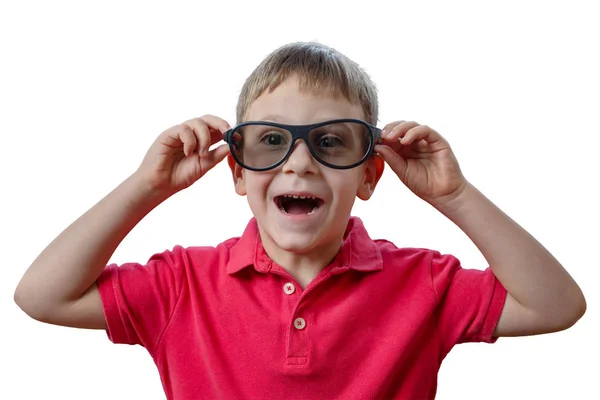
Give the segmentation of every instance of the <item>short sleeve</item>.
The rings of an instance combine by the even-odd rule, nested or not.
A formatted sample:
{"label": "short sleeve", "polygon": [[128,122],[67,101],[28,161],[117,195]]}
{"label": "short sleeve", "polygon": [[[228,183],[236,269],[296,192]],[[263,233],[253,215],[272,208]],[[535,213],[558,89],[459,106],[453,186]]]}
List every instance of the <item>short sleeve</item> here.
{"label": "short sleeve", "polygon": [[181,291],[185,259],[185,250],[177,246],[173,251],[166,251],[162,253],[153,255],[146,264],[128,263],[119,266],[112,264],[107,266],[97,281],[99,291],[108,328],[107,333],[110,340],[115,343],[124,344],[138,344],[143,346],[152,353],[168,323],[177,303]]}
{"label": "short sleeve", "polygon": [[501,315],[507,294],[506,290],[497,279],[489,267],[485,270],[469,269],[462,268],[458,259],[450,255],[443,255],[434,251],[431,268],[432,281],[438,302],[437,311],[439,330],[448,352],[456,344],[468,342],[482,342],[493,343],[498,339],[492,336]]}

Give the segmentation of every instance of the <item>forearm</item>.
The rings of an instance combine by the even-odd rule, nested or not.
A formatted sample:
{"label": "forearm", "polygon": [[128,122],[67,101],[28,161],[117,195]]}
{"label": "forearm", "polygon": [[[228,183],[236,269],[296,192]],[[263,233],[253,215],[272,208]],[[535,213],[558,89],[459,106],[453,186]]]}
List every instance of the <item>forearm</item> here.
{"label": "forearm", "polygon": [[552,313],[557,317],[561,314],[572,314],[585,307],[585,301],[578,285],[556,259],[532,236],[498,208],[472,185],[467,184],[465,190],[453,201],[438,209],[458,226],[473,242],[481,252],[491,267],[495,275],[511,296],[523,306],[534,312],[543,314]]}
{"label": "forearm", "polygon": [[15,292],[15,300],[20,307],[30,314],[42,314],[47,310],[79,299],[87,289],[91,287],[100,275],[117,247],[124,238],[142,218],[163,200],[158,196],[152,195],[141,186],[133,175],[125,181],[62,232],[58,237],[45,248],[24,274]]}

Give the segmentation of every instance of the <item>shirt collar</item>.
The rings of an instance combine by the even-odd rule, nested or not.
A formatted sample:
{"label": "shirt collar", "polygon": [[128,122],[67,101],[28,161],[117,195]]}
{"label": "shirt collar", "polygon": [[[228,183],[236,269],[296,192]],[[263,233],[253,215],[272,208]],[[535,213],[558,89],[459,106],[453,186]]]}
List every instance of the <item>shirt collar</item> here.
{"label": "shirt collar", "polygon": [[[383,269],[382,257],[378,246],[369,236],[361,220],[357,217],[350,217],[346,230],[343,243],[338,253],[332,263],[332,267],[341,270],[351,269],[363,272],[378,271]],[[256,219],[252,218],[245,229],[242,235],[230,249],[230,256],[226,266],[228,274],[233,274],[247,267],[251,267],[260,272],[268,272],[273,267],[273,262],[266,253],[261,241]]]}

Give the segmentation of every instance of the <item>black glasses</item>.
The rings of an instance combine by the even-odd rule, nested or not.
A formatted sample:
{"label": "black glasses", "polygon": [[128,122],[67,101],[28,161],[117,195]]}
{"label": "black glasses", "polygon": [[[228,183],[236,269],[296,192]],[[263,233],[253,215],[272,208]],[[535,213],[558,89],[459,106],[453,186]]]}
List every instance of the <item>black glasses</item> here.
{"label": "black glasses", "polygon": [[263,121],[255,121],[245,122],[225,132],[223,139],[228,143],[233,157],[238,164],[246,169],[256,171],[264,171],[272,169],[282,164],[290,155],[294,147],[295,142],[300,139],[304,140],[312,156],[319,162],[328,167],[336,169],[348,169],[358,166],[373,154],[375,145],[380,139],[381,129],[357,119],[336,119],[315,124],[307,125],[288,125]]}

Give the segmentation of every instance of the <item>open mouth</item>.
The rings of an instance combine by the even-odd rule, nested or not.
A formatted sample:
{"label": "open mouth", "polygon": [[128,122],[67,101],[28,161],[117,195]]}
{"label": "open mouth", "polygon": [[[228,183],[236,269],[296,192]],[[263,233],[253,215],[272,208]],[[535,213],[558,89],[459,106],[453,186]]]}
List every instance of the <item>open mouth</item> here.
{"label": "open mouth", "polygon": [[324,204],[323,200],[316,197],[310,196],[281,195],[274,198],[277,207],[286,214],[300,215],[304,214],[309,215],[313,213],[317,210]]}

